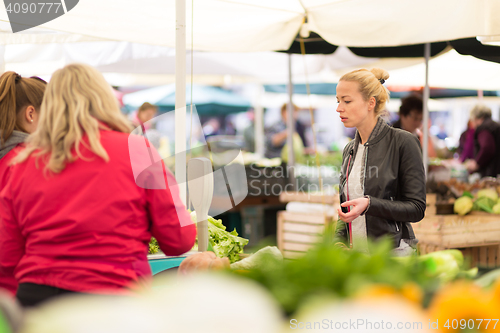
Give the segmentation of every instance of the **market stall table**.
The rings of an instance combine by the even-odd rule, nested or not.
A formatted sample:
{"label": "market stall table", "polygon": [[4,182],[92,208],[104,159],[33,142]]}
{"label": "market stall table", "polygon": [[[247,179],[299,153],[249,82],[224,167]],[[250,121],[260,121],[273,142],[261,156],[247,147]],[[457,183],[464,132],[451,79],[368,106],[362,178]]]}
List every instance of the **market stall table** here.
{"label": "market stall table", "polygon": [[179,266],[185,258],[193,254],[198,253],[197,251],[190,251],[179,256],[167,256],[162,253],[152,254],[148,255],[148,261],[151,268],[152,274],[153,275],[160,273],[169,269],[175,268]]}
{"label": "market stall table", "polygon": [[436,214],[436,194],[427,194],[427,208],[426,215],[421,222],[413,224],[414,231],[419,241],[418,245],[421,254],[448,249],[460,249],[466,257],[470,257],[472,266],[478,266],[490,268],[496,267],[500,267],[500,215],[481,212],[472,212],[466,215],[462,216],[455,214]]}

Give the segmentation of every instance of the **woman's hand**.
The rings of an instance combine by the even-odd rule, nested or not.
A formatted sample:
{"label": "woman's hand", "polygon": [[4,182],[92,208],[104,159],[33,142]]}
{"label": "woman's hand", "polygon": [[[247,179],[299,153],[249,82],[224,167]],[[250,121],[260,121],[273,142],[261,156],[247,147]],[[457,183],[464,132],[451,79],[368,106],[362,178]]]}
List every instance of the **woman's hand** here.
{"label": "woman's hand", "polygon": [[339,217],[342,221],[346,223],[350,223],[356,218],[360,216],[367,208],[369,203],[369,199],[364,197],[362,198],[355,199],[348,201],[347,201],[341,204],[341,207],[344,207],[353,206],[350,211],[351,212],[345,213],[343,213],[341,209],[338,209],[338,213]]}
{"label": "woman's hand", "polygon": [[178,273],[181,275],[185,275],[195,271],[218,270],[225,269],[230,267],[229,260],[228,258],[218,258],[213,252],[209,251],[198,253],[191,255],[182,261],[179,267]]}
{"label": "woman's hand", "polygon": [[469,173],[473,173],[473,172],[477,171],[478,167],[478,165],[476,161],[472,159],[470,159],[465,161],[465,165]]}

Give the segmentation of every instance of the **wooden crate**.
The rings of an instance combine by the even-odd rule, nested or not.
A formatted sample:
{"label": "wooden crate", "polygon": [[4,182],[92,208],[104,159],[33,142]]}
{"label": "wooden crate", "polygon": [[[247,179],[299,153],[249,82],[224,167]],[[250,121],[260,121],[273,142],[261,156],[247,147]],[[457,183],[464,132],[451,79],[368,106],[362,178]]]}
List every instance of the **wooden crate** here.
{"label": "wooden crate", "polygon": [[327,225],[336,221],[337,217],[335,216],[329,216],[318,213],[303,213],[283,211],[279,211],[278,216],[277,237],[278,247],[283,254],[284,258],[296,258],[302,255],[311,247],[320,240],[323,232]]}
{"label": "wooden crate", "polygon": [[413,228],[416,236],[419,240],[419,249],[422,254],[448,249],[459,249],[469,261],[472,267],[478,266],[487,268],[500,267],[500,215],[486,213],[484,212],[472,212],[464,216],[454,215],[426,215],[421,222],[413,224]]}
{"label": "wooden crate", "polygon": [[334,195],[328,194],[323,195],[320,193],[300,192],[284,191],[279,196],[281,202],[290,202],[295,201],[313,203],[336,204],[340,203],[338,194]]}
{"label": "wooden crate", "polygon": [[465,216],[453,215],[433,215],[425,216],[421,222],[412,224],[417,238],[423,243],[435,245],[444,248],[461,248],[478,246],[495,245],[500,243],[500,215],[478,212],[473,212]]}
{"label": "wooden crate", "polygon": [[[491,268],[500,267],[500,244],[495,244],[497,245],[479,246],[461,248],[457,248],[462,252],[464,256],[466,261],[470,263],[471,267],[476,267]],[[419,242],[418,247],[421,254],[424,254],[442,250],[449,249],[447,248],[432,244],[428,244]]]}

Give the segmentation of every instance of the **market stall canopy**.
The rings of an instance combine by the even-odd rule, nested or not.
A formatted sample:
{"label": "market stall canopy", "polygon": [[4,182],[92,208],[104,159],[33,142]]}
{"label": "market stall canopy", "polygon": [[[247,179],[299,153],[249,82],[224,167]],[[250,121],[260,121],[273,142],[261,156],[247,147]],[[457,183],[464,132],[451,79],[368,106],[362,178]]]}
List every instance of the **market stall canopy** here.
{"label": "market stall canopy", "polygon": [[[461,89],[492,90],[496,91],[500,90],[500,64],[486,61],[479,60],[471,56],[464,56],[453,50],[443,55],[435,58],[429,61],[429,86],[434,87],[452,88]],[[425,64],[421,64],[399,69],[391,70],[390,77],[387,83],[391,85],[408,86],[412,86],[416,85],[423,86],[425,83]]]}
{"label": "market stall canopy", "polygon": [[[362,47],[377,46],[392,46],[451,40],[467,37],[500,35],[500,21],[498,17],[500,2],[496,0],[463,0],[458,2],[454,0],[423,0],[411,3],[399,0],[346,0],[194,0],[194,49],[200,50],[241,52],[275,50],[287,50],[299,32],[315,32],[331,44]],[[171,0],[85,0],[78,3],[75,8],[58,18],[44,24],[39,28],[94,38],[135,42],[173,47],[175,43],[175,1]],[[187,15],[186,36],[191,36],[191,15]],[[0,21],[9,22],[7,12],[1,9]],[[187,13],[191,12],[191,1],[186,1]]]}
{"label": "market stall canopy", "polygon": [[[230,91],[217,87],[197,85],[193,85],[193,102],[199,115],[219,115],[246,111],[252,106],[246,99]],[[172,84],[143,90],[125,95],[123,99],[124,104],[131,108],[137,108],[146,101],[159,107],[159,112],[166,112],[175,110],[175,84]],[[190,106],[191,89],[191,85],[186,85],[186,101]]]}

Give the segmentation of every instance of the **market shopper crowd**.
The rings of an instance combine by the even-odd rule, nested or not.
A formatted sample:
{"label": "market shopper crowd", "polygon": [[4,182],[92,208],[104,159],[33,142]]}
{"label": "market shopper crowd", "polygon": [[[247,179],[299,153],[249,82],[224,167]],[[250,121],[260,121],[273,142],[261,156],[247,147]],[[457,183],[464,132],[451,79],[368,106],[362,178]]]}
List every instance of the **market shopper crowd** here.
{"label": "market shopper crowd", "polygon": [[[150,152],[142,136],[129,135],[132,129],[130,122],[121,112],[109,85],[98,71],[87,65],[71,64],[55,72],[48,85],[35,78],[23,78],[11,71],[0,76],[0,129],[2,136],[0,211],[0,285],[16,295],[23,306],[31,306],[62,293],[119,293],[141,287],[152,275],[147,259],[148,245],[153,235],[166,255],[178,255],[186,252],[194,246],[196,230],[181,200],[172,174],[159,163],[148,165]],[[131,167],[131,158],[136,160],[135,171]]]}
{"label": "market shopper crowd", "polygon": [[[48,84],[37,77],[24,78],[13,72],[5,72],[0,79],[0,288],[6,289],[25,306],[32,306],[58,295],[68,293],[116,294],[134,290],[148,283],[152,274],[147,259],[148,243],[152,236],[156,238],[162,251],[168,255],[178,255],[186,252],[194,246],[196,230],[180,198],[174,177],[161,163],[147,163],[156,150],[143,148],[156,145],[154,139],[129,134],[134,126],[146,131],[158,108],[146,102],[131,122],[121,112],[110,87],[98,71],[86,65],[73,64],[56,71]],[[376,68],[371,70],[357,70],[343,75],[337,86],[338,113],[345,127],[356,129],[355,139],[344,147],[339,190],[342,209],[337,213],[345,224],[338,232],[338,236],[358,250],[368,251],[369,240],[388,236],[392,239],[394,255],[408,255],[415,252],[416,239],[411,224],[423,219],[426,204],[424,167],[422,161],[422,99],[414,94],[402,100],[400,119],[390,127],[382,117],[389,94],[384,84],[390,75],[384,70]],[[469,170],[485,176],[495,176],[500,173],[500,125],[491,119],[491,109],[478,105],[471,112],[471,128],[464,134],[462,154]],[[287,138],[286,125],[287,109],[285,104],[281,110],[282,119],[266,132],[267,158],[280,157]],[[305,145],[304,127],[297,121],[296,136]],[[432,142],[429,150],[433,156]]]}

